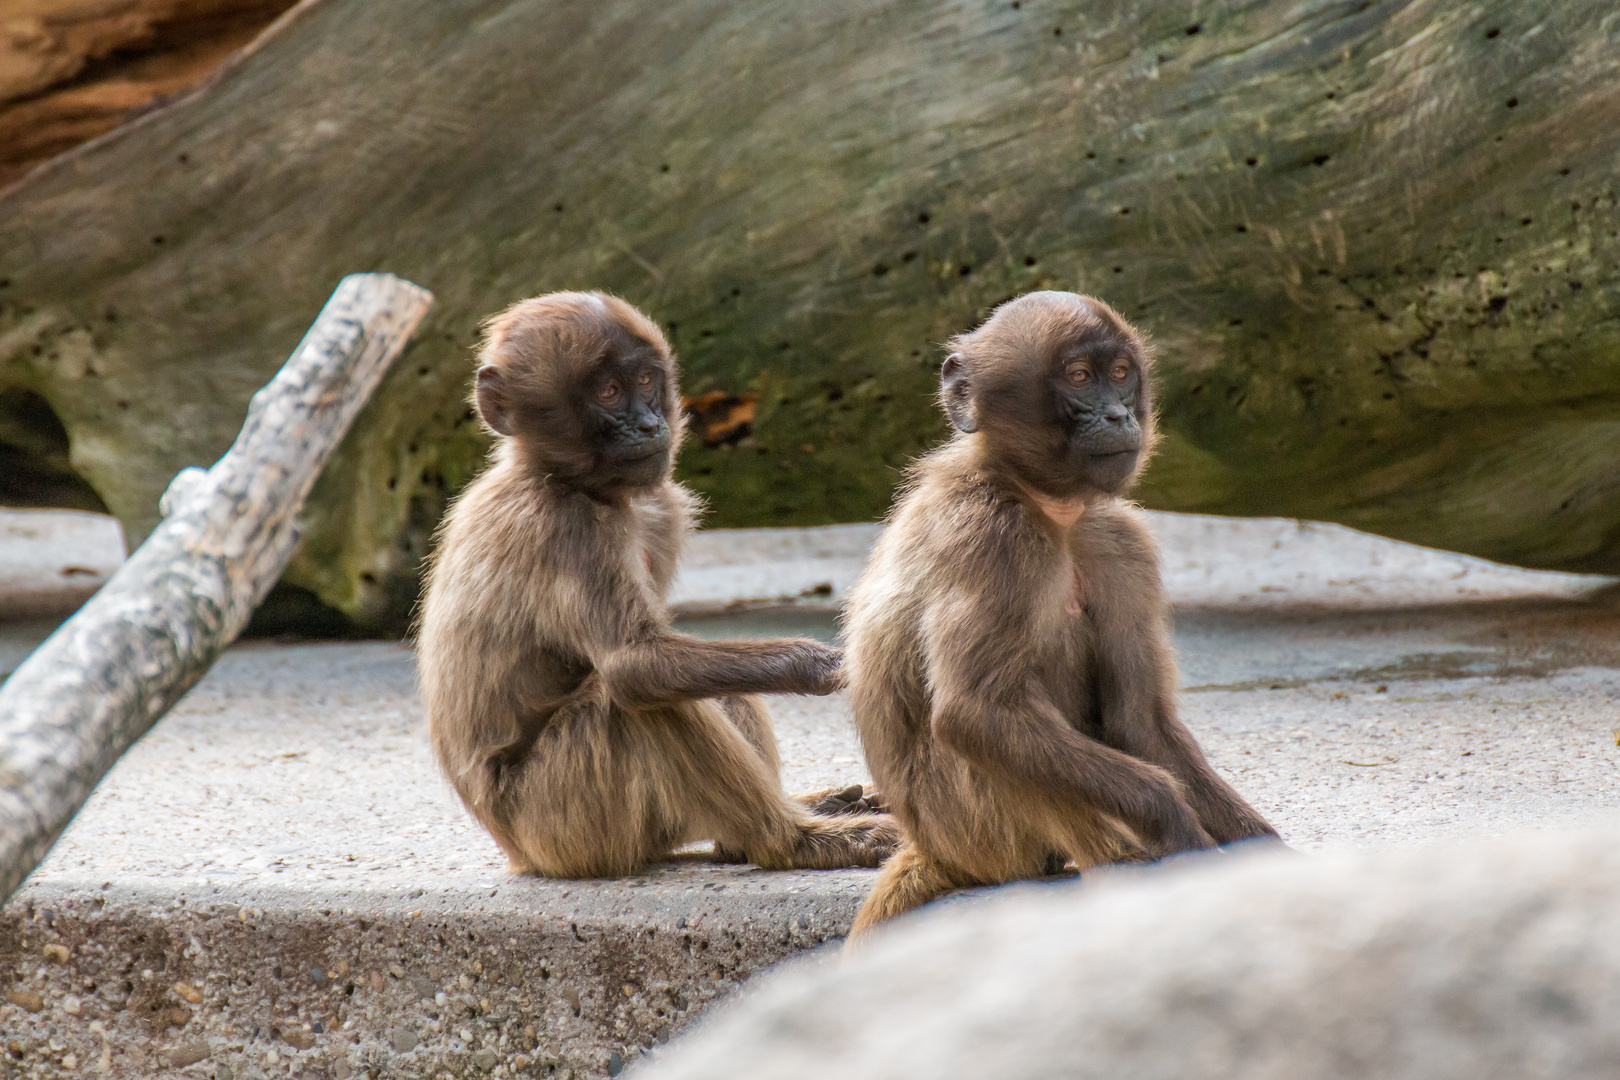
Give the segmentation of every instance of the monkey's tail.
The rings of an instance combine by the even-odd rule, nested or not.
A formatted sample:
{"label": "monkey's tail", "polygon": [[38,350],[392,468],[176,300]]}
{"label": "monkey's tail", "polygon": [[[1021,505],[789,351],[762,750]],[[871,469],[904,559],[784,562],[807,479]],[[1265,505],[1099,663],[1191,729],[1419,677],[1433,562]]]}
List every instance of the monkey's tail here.
{"label": "monkey's tail", "polygon": [[858,912],[847,940],[854,945],[879,924],[921,906],[963,884],[953,880],[945,869],[922,853],[909,840],[903,841],[893,856],[886,861],[872,890]]}

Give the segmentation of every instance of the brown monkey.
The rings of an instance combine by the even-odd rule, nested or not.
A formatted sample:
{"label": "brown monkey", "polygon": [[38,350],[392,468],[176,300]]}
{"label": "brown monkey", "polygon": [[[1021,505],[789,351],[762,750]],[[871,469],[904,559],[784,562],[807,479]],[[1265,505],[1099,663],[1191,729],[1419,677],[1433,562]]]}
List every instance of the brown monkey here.
{"label": "brown monkey", "polygon": [[599,293],[557,293],[522,302],[493,319],[488,326],[475,386],[475,407],[498,440],[491,466],[458,499],[447,516],[430,569],[419,633],[419,676],[435,755],[464,803],[507,853],[513,870],[565,878],[629,874],[685,842],[712,838],[720,851],[773,868],[876,865],[893,850],[898,834],[891,817],[863,812],[821,817],[805,804],[864,810],[861,792],[819,793],[796,802],[781,791],[773,729],[756,692],[825,694],[839,687],[840,650],[813,640],[703,641],[672,632],[664,601],[696,500],[669,475],[683,429],[675,360],[659,328],[627,302]]}
{"label": "brown monkey", "polygon": [[1136,331],[1103,302],[1071,293],[1038,291],[1001,305],[980,329],[950,341],[942,375],[942,402],[957,435],[918,462],[847,608],[847,671],[855,717],[874,778],[905,834],[857,917],[854,935],[954,888],[1039,876],[1064,866],[1160,855],[1276,833],[1211,767],[1176,713],[1176,674],[1155,545],[1138,511],[1121,499],[1154,443],[1149,351]]}

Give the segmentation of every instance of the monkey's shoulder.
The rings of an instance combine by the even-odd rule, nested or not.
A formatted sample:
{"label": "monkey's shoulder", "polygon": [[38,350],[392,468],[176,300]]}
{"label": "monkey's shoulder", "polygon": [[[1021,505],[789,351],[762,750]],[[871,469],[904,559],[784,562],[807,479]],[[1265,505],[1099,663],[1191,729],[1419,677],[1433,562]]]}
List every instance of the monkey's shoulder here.
{"label": "monkey's shoulder", "polygon": [[692,527],[692,523],[703,507],[702,498],[680,483],[670,480],[632,498],[629,503],[639,526],[658,533],[661,540],[678,543]]}
{"label": "monkey's shoulder", "polygon": [[[565,573],[580,563],[599,564],[601,552],[621,545],[638,524],[634,508],[607,506],[585,494],[557,485],[533,482],[497,465],[469,485],[448,512],[435,557],[436,567],[503,573],[502,580],[511,581],[509,575],[516,566],[543,578]],[[678,515],[661,510],[658,515],[675,528]]]}
{"label": "monkey's shoulder", "polygon": [[992,479],[971,471],[952,468],[921,478],[900,498],[873,561],[906,584],[901,591],[942,595],[964,588],[974,591],[1018,582],[1037,570],[1036,564],[1050,555],[1050,547],[1016,495]]}
{"label": "monkey's shoulder", "polygon": [[1080,545],[1097,558],[1118,561],[1136,566],[1150,568],[1156,573],[1159,562],[1159,548],[1142,509],[1121,499],[1109,499],[1089,508],[1075,526]]}

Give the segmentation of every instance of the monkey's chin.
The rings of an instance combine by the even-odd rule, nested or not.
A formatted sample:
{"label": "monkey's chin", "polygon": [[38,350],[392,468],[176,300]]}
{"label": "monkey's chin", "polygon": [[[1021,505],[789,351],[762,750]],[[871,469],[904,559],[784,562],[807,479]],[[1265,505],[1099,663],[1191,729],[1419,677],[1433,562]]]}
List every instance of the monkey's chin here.
{"label": "monkey's chin", "polygon": [[667,473],[670,465],[668,448],[654,449],[642,455],[615,459],[611,462],[609,470],[618,486],[629,487],[644,487],[658,484]]}
{"label": "monkey's chin", "polygon": [[1140,448],[1107,453],[1086,455],[1080,470],[1086,486],[1112,495],[1121,493],[1129,484],[1136,472],[1140,456]]}

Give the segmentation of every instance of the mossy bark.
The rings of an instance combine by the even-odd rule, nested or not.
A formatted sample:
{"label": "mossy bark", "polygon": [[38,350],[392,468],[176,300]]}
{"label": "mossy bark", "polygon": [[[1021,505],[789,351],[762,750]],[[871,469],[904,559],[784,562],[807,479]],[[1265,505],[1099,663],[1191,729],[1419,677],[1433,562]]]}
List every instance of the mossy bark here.
{"label": "mossy bark", "polygon": [[1531,566],[1620,571],[1620,13],[1599,0],[1440,2],[1048,0],[944,3],[463,0],[316,0],[300,7],[211,84],[34,173],[0,203],[0,379],[45,397],[70,433],[72,464],[137,538],[155,521],[157,497],[176,469],[218,456],[262,383],[343,272],[386,268],[432,288],[439,305],[319,483],[289,579],[362,621],[397,624],[414,596],[416,566],[447,497],[476,470],[484,449],[464,400],[479,319],[510,301],[551,288],[612,288],[664,322],[684,360],[687,391],[756,398],[747,436],[685,450],[682,474],[709,497],[711,525],[804,524],[879,516],[906,462],[943,433],[932,399],[941,342],[1009,295],[1045,286],[1102,294],[1154,335],[1162,353],[1164,446],[1141,491],[1159,508],[1316,517]]}

